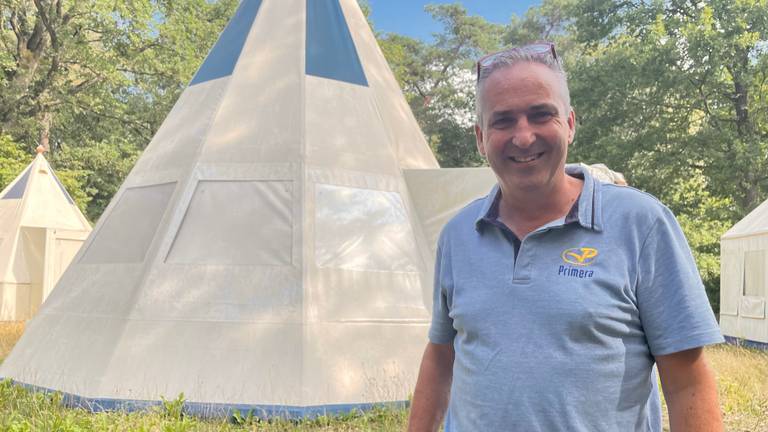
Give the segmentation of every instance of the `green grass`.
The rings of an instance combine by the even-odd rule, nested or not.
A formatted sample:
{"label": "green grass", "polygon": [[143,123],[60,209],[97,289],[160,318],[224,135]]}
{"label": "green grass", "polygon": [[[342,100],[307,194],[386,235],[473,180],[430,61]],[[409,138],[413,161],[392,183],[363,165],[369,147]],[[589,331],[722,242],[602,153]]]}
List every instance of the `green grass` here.
{"label": "green grass", "polygon": [[[160,431],[164,432],[187,431],[297,431],[301,432],[318,431],[336,432],[359,431],[402,431],[406,428],[408,411],[404,410],[377,409],[371,412],[359,413],[338,417],[321,417],[317,419],[298,422],[282,420],[262,421],[241,414],[238,419],[220,420],[203,420],[183,415],[182,409],[183,399],[170,400],[148,412],[133,413],[115,412],[94,414],[83,410],[64,408],[58,394],[35,393],[7,382],[0,382],[0,431]],[[706,348],[707,357],[717,375],[720,400],[726,432],[768,432],[768,353],[734,346],[723,345]],[[20,324],[0,324],[0,361],[6,356],[20,336],[24,326]]]}
{"label": "green grass", "polygon": [[283,420],[263,421],[245,416],[239,416],[237,420],[203,420],[183,415],[179,401],[169,401],[147,412],[135,413],[114,412],[94,414],[80,409],[70,409],[62,406],[60,394],[35,393],[6,381],[2,381],[0,385],[0,430],[17,432],[26,431],[59,431],[64,432],[87,431],[157,431],[170,432],[193,431],[263,431],[267,432],[288,431],[400,431],[404,429],[407,421],[406,411],[393,411],[378,409],[369,412],[353,414],[333,418],[325,417],[299,422]]}

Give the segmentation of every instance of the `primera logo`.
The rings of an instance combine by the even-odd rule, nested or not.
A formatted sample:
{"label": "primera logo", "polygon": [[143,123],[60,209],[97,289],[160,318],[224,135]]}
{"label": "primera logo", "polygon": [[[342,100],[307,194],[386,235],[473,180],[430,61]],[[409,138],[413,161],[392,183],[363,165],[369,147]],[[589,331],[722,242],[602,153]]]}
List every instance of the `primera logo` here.
{"label": "primera logo", "polygon": [[564,250],[561,256],[564,262],[574,265],[581,266],[588,266],[594,263],[595,260],[598,255],[598,250],[594,248],[584,247],[572,248]]}

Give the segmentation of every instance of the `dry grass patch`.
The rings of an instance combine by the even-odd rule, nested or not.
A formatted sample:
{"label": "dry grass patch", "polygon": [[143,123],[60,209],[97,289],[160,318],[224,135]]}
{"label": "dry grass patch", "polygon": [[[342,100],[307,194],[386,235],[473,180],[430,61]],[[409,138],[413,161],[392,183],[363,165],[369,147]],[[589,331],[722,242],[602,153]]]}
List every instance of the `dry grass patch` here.
{"label": "dry grass patch", "polygon": [[23,333],[24,329],[24,322],[12,322],[0,323],[0,361],[2,361],[10,352]]}
{"label": "dry grass patch", "polygon": [[708,348],[707,357],[717,376],[721,407],[726,425],[725,429],[729,431],[738,431],[763,432],[768,431],[768,352],[726,345]]}

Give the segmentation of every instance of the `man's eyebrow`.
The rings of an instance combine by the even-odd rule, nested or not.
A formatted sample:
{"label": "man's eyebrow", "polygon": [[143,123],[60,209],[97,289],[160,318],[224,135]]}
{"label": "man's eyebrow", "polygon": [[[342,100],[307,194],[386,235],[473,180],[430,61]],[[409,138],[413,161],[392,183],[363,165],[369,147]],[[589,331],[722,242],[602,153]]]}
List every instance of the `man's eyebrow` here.
{"label": "man's eyebrow", "polygon": [[542,103],[544,104],[539,104],[533,105],[529,107],[529,111],[553,111],[556,113],[560,112],[555,104],[546,103]]}

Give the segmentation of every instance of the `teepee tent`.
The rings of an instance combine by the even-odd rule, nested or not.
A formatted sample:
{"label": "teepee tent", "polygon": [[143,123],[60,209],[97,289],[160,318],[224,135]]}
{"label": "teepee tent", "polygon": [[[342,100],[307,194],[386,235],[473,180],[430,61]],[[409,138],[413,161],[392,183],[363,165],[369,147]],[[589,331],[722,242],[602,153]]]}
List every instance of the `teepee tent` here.
{"label": "teepee tent", "polygon": [[721,237],[721,274],[720,305],[720,325],[723,333],[728,341],[743,343],[768,349],[768,317],[766,313],[766,303],[768,299],[768,201],[765,201],[736,224]]}
{"label": "teepee tent", "polygon": [[39,149],[36,158],[0,194],[0,321],[27,320],[33,316],[42,302],[47,298],[59,278],[75,255],[90,232],[91,227],[62,185]]}
{"label": "teepee tent", "polygon": [[406,400],[414,384],[429,320],[432,254],[407,190],[403,169],[439,168],[355,0],[245,0],[102,216],[82,250],[1,368],[0,376],[34,387],[61,391],[71,402],[92,408],[139,407],[184,393],[188,409],[206,414],[253,409],[259,415],[305,416]]}

